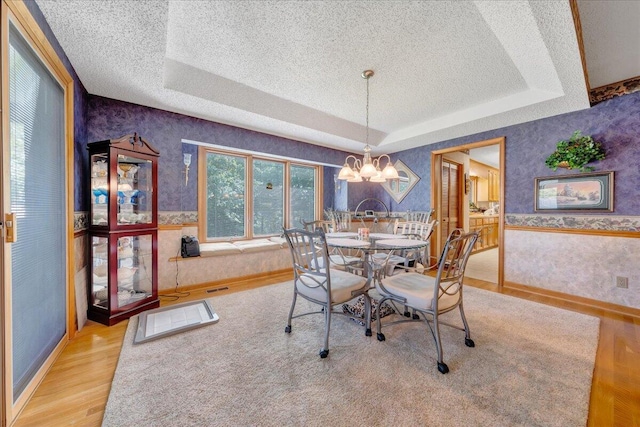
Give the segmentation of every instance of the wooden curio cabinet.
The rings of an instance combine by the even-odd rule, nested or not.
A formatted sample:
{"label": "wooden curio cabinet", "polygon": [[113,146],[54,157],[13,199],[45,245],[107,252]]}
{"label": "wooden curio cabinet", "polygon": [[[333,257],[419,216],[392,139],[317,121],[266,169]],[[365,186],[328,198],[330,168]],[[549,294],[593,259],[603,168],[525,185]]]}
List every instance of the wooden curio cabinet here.
{"label": "wooden curio cabinet", "polygon": [[150,308],[159,307],[157,284],[157,183],[158,151],[142,138],[135,134],[115,139],[95,142],[88,144],[90,163],[89,261],[90,269],[88,284],[88,318],[107,325],[112,325]]}

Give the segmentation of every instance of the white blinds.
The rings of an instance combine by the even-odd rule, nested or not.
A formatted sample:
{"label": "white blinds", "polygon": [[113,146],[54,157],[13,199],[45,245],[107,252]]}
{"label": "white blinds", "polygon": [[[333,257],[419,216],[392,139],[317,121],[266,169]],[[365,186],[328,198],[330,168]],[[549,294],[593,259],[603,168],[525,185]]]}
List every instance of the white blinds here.
{"label": "white blinds", "polygon": [[11,26],[9,40],[10,161],[10,211],[16,214],[18,242],[11,244],[12,333],[13,385],[14,401],[18,398],[42,364],[66,333],[66,218],[64,116],[64,91],[43,65],[15,27]]}

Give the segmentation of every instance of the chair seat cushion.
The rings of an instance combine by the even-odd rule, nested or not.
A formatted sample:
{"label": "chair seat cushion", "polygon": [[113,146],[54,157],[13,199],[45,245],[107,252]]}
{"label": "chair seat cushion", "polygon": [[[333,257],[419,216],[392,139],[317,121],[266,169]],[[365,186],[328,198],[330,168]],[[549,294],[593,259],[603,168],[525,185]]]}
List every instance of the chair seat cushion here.
{"label": "chair seat cushion", "polygon": [[[351,300],[354,296],[352,292],[362,289],[366,283],[366,279],[360,276],[336,269],[330,269],[331,283],[331,303],[336,304],[345,302]],[[313,277],[307,274],[303,274],[296,283],[297,291],[301,294],[308,297],[322,302],[326,302],[326,292],[324,288],[317,285],[316,280],[323,280],[322,276],[317,276]]]}
{"label": "chair seat cushion", "polygon": [[[432,310],[433,306],[432,302],[436,280],[434,277],[424,275],[416,273],[403,273],[383,279],[383,285],[393,295],[406,299],[406,304],[414,308],[421,310]],[[445,295],[441,296],[438,302],[438,311],[445,310],[454,306],[458,303],[460,296],[459,292],[452,295]]]}

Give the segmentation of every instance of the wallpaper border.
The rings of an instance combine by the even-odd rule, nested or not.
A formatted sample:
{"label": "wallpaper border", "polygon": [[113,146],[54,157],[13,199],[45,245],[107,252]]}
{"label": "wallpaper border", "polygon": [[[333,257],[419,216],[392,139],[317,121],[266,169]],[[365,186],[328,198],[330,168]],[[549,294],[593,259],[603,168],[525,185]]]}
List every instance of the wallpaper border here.
{"label": "wallpaper border", "polygon": [[[541,228],[614,231],[623,231],[640,232],[640,216],[613,216],[581,215],[552,215],[530,214],[505,214],[505,225],[517,227],[519,226]],[[163,211],[158,213],[158,223],[162,225],[172,225],[193,224],[198,222],[198,215],[197,211]],[[88,212],[84,211],[74,212],[74,231],[81,231],[88,228]]]}
{"label": "wallpaper border", "polygon": [[619,82],[591,89],[589,94],[591,106],[593,106],[603,101],[611,99],[615,97],[640,91],[640,77],[636,77],[628,79]]}
{"label": "wallpaper border", "polygon": [[512,226],[543,228],[569,229],[584,230],[623,231],[640,232],[640,217],[632,216],[608,216],[586,215],[551,215],[529,214],[505,214],[505,225]]}
{"label": "wallpaper border", "polygon": [[[163,211],[158,213],[158,225],[172,225],[195,224],[198,220],[198,215],[197,211]],[[86,211],[76,211],[74,214],[74,233],[88,229],[89,221],[89,213]]]}

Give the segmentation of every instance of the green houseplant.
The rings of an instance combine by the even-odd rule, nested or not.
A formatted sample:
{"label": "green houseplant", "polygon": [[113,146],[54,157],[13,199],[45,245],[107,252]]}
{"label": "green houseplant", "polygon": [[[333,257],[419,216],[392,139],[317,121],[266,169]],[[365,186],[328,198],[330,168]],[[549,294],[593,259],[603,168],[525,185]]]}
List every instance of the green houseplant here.
{"label": "green houseplant", "polygon": [[605,152],[600,143],[596,141],[590,136],[581,134],[581,131],[575,131],[571,137],[567,140],[562,140],[557,143],[556,150],[546,159],[545,164],[550,168],[556,171],[558,167],[570,169],[578,169],[582,172],[594,171],[594,167],[586,167],[588,163],[605,158]]}

